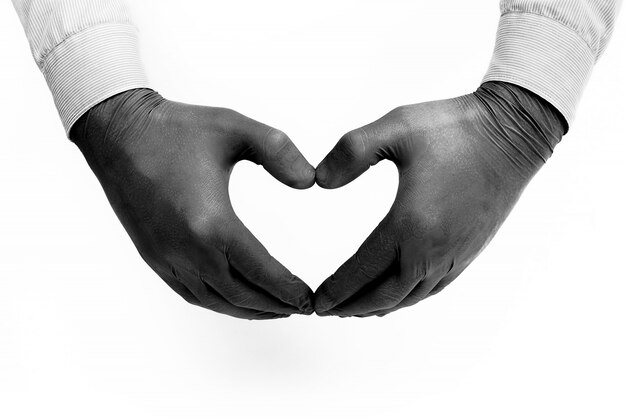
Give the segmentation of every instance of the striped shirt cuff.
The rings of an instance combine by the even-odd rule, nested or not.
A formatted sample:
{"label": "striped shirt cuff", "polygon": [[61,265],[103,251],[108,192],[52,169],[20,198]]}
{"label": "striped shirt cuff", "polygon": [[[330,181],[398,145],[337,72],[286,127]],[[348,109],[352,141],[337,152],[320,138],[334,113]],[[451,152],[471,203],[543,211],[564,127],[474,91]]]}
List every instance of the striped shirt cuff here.
{"label": "striped shirt cuff", "polygon": [[540,15],[527,13],[506,13],[500,18],[495,48],[491,62],[483,81],[503,81],[512,83],[528,89],[551,103],[564,117],[569,125],[573,122],[577,105],[595,63],[593,52],[581,37],[573,30],[557,21]]}
{"label": "striped shirt cuff", "polygon": [[79,32],[64,40],[48,54],[41,68],[48,85],[53,95],[55,103],[68,136],[72,125],[93,106],[114,95],[130,89],[148,87],[147,77],[139,57],[137,29],[133,25],[116,23],[93,26]]}

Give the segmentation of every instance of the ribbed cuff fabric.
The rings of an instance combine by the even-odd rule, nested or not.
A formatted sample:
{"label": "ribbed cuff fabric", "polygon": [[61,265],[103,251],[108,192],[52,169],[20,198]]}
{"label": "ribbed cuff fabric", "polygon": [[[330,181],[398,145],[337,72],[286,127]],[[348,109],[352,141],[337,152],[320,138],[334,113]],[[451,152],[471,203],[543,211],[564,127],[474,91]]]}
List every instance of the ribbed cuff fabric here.
{"label": "ribbed cuff fabric", "polygon": [[564,117],[570,126],[574,118],[577,105],[595,63],[593,52],[582,38],[570,28],[557,21],[540,15],[527,13],[505,13],[500,19],[494,52],[490,65],[483,81],[503,81],[512,83],[528,89],[551,103]]}
{"label": "ribbed cuff fabric", "polygon": [[66,39],[48,54],[41,68],[53,96],[67,135],[75,122],[93,106],[114,95],[133,88],[149,87],[143,66],[139,57],[137,28],[128,24],[102,24],[85,29]]}

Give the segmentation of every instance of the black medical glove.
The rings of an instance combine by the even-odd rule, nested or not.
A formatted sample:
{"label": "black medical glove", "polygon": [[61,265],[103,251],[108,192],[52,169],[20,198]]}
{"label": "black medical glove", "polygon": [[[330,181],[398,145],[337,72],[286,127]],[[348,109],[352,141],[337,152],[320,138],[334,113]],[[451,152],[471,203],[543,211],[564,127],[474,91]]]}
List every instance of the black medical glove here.
{"label": "black medical glove", "polygon": [[196,106],[169,101],[150,89],[135,89],[115,96],[94,107],[73,126],[70,136],[82,152],[101,184],[114,210],[143,258],[168,285],[190,303],[239,318],[260,319],[285,317],[295,313],[309,314],[313,312],[313,292],[308,286],[275,260],[235,215],[229,198],[228,185],[233,165],[244,159],[260,164],[277,179],[290,187],[307,188],[314,184],[315,171],[285,134],[228,109]]}
{"label": "black medical glove", "polygon": [[388,159],[396,163],[399,173],[399,188],[391,210],[353,256],[316,290],[315,310],[321,315],[356,316],[382,315],[413,304],[441,290],[459,275],[487,245],[509,213],[533,175],[543,166],[564,133],[566,125],[560,114],[547,102],[523,88],[502,82],[489,82],[482,85],[475,93],[453,99],[424,103],[397,108],[375,122],[345,135],[316,169],[317,184],[325,188],[337,188],[349,183],[382,159]]}

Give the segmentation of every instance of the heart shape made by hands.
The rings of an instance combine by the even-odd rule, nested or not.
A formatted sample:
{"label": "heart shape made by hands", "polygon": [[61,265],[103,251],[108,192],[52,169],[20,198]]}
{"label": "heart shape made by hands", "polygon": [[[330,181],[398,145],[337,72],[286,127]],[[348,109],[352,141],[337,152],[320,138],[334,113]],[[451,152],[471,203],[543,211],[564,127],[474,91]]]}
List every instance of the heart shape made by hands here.
{"label": "heart shape made by hands", "polygon": [[390,162],[382,162],[348,185],[336,190],[326,190],[317,186],[304,190],[291,189],[278,182],[260,167],[247,162],[240,162],[235,168],[230,180],[230,197],[236,213],[243,222],[276,259],[304,281],[314,290],[357,250],[359,246],[388,212],[394,200],[398,183],[397,168]]}

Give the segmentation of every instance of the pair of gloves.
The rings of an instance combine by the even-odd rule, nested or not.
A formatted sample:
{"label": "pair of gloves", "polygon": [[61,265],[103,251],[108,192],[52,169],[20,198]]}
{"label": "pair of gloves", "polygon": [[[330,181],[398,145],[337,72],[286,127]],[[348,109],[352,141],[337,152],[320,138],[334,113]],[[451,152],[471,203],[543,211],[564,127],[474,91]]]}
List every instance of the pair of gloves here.
{"label": "pair of gloves", "polygon": [[[442,290],[462,272],[490,241],[535,173],[545,163],[567,128],[564,118],[549,103],[525,89],[505,82],[486,82],[474,93],[451,99],[398,107],[373,123],[345,134],[315,169],[284,133],[228,109],[196,106],[169,101],[150,89],[130,90],[110,98],[89,110],[73,127],[70,134],[98,178],[112,206],[145,262],[175,291],[190,303],[238,318],[263,319],[286,317],[294,313],[343,316],[380,316],[415,303]],[[395,162],[400,176],[396,199],[387,215],[351,258],[314,292],[273,257],[235,215],[229,198],[228,185],[232,167],[242,159],[261,165],[278,180],[292,188],[305,189],[316,183],[323,188],[338,188],[350,182],[384,158]]]}

